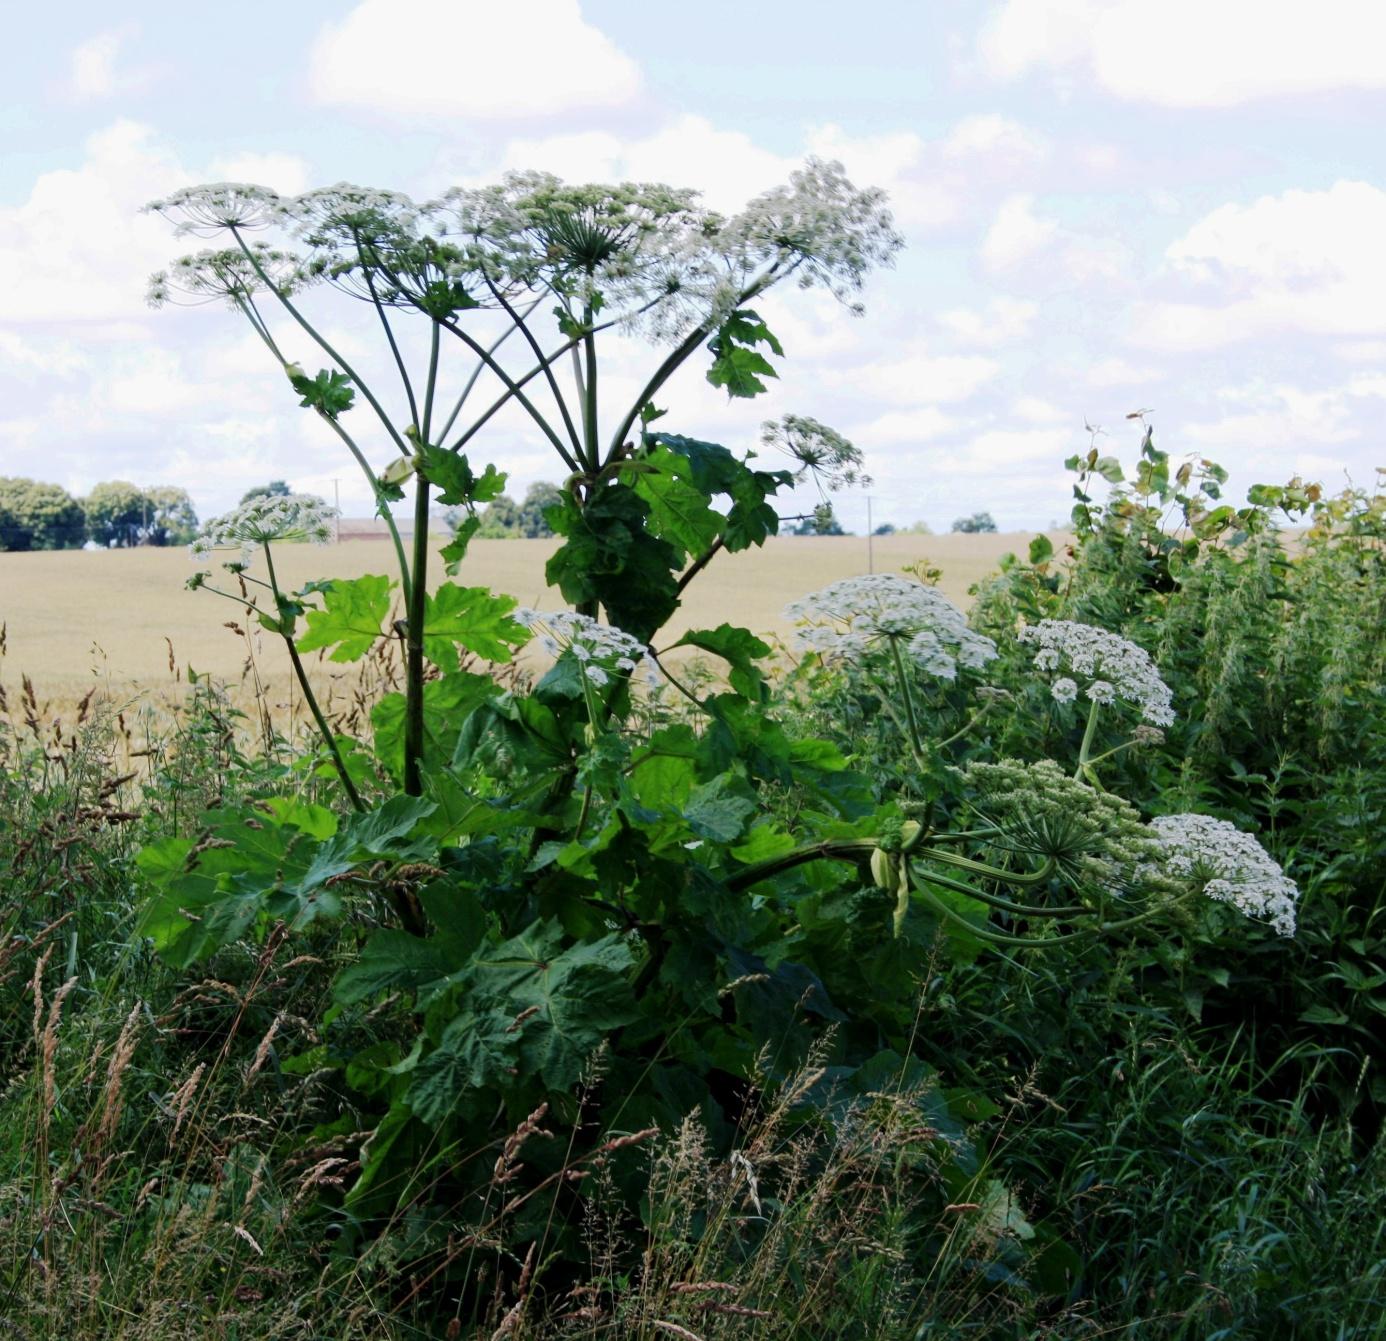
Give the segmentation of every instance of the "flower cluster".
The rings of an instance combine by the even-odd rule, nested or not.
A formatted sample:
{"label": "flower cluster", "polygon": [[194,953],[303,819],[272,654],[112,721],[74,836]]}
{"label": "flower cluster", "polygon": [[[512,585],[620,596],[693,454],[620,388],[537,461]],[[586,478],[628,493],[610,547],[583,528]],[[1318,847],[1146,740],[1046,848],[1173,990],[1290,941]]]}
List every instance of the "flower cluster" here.
{"label": "flower cluster", "polygon": [[782,452],[795,461],[794,478],[797,484],[811,477],[819,488],[834,491],[855,485],[870,486],[871,478],[862,470],[863,458],[860,449],[836,431],[812,417],[788,414],[779,419],[762,423],[761,444]]}
{"label": "flower cluster", "polygon": [[904,577],[890,574],[878,574],[840,580],[784,608],[786,617],[803,625],[795,632],[798,644],[821,655],[849,661],[860,660],[885,640],[899,640],[905,654],[928,674],[944,680],[954,680],[959,666],[976,670],[997,656],[994,642],[970,629],[962,612],[935,589]]}
{"label": "flower cluster", "polygon": [[191,558],[199,561],[218,548],[239,547],[241,551],[240,565],[244,567],[250,564],[257,546],[274,541],[309,541],[316,544],[326,544],[334,538],[335,511],[316,496],[300,494],[257,497],[244,502],[233,511],[207,522],[190,547]]}
{"label": "flower cluster", "polygon": [[1229,822],[1200,814],[1185,813],[1155,819],[1150,826],[1160,842],[1162,870],[1179,880],[1197,882],[1208,897],[1230,904],[1247,917],[1267,921],[1282,936],[1295,934],[1298,888],[1252,835],[1242,832]]}
{"label": "flower cluster", "polygon": [[1147,893],[1155,882],[1150,877],[1158,857],[1158,845],[1136,810],[1122,799],[1075,779],[1051,759],[1029,764],[1006,758],[995,763],[973,762],[962,771],[978,814],[997,830],[990,845],[1009,851],[1053,860],[1061,872],[1079,884],[1124,895],[1138,885]]}
{"label": "flower cluster", "polygon": [[553,657],[569,651],[580,665],[588,682],[598,687],[605,686],[615,675],[639,671],[649,684],[657,684],[661,675],[646,645],[623,631],[572,611],[545,612],[521,607],[512,616],[521,626],[536,633],[544,650]]}
{"label": "flower cluster", "polygon": [[1083,692],[1095,704],[1109,705],[1121,699],[1135,706],[1146,721],[1156,726],[1166,726],[1174,722],[1170,689],[1165,685],[1148,653],[1133,643],[1098,627],[1072,621],[1046,619],[1020,630],[1021,641],[1038,645],[1033,664],[1043,672],[1064,670],[1072,673],[1053,680],[1050,691],[1057,702],[1071,703],[1078,697],[1080,685],[1073,675],[1086,682]]}

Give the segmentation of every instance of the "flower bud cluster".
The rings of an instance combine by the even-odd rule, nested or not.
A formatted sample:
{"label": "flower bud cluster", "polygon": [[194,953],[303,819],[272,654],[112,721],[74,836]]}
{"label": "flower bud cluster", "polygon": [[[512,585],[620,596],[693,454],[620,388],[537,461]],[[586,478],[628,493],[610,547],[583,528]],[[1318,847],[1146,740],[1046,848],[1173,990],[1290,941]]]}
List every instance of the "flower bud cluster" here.
{"label": "flower bud cluster", "polygon": [[536,633],[544,650],[553,657],[569,651],[581,666],[583,674],[591,684],[601,687],[609,683],[613,676],[638,671],[650,685],[660,683],[660,672],[646,645],[623,631],[572,611],[544,612],[522,607],[514,612],[513,618],[524,627]]}
{"label": "flower bud cluster", "polygon": [[1079,696],[1079,680],[1086,682],[1082,691],[1094,704],[1109,705],[1120,699],[1135,706],[1146,721],[1158,727],[1173,723],[1172,695],[1148,654],[1134,643],[1100,628],[1074,621],[1046,619],[1020,630],[1020,641],[1037,645],[1033,665],[1042,672],[1061,670],[1071,672],[1052,681],[1051,692],[1056,702],[1071,703]]}
{"label": "flower bud cluster", "polygon": [[1282,936],[1295,935],[1298,888],[1253,836],[1239,830],[1230,822],[1204,815],[1188,813],[1157,818],[1150,824],[1161,845],[1161,864],[1167,874],[1185,882],[1194,881],[1209,898],[1230,904],[1248,918],[1266,921]]}
{"label": "flower bud cluster", "polygon": [[249,566],[257,546],[273,541],[307,541],[317,544],[328,544],[334,537],[336,511],[316,496],[303,494],[261,496],[248,500],[231,512],[207,522],[190,546],[190,555],[195,560],[203,560],[213,549],[239,547],[241,551],[240,566]]}
{"label": "flower bud cluster", "polygon": [[1122,799],[1074,778],[1050,759],[1028,764],[1010,758],[993,763],[973,762],[961,770],[977,813],[998,830],[992,846],[1035,857],[1052,859],[1070,880],[1124,894],[1136,885],[1149,886],[1149,879],[1132,879],[1133,871],[1143,875],[1158,855],[1158,845],[1136,810]]}
{"label": "flower bud cluster", "polygon": [[803,625],[795,634],[798,645],[826,657],[859,662],[886,639],[899,639],[905,654],[928,674],[948,681],[956,678],[958,667],[978,669],[997,656],[994,642],[970,629],[962,612],[937,590],[896,574],[874,574],[838,581],[785,607],[785,616]]}

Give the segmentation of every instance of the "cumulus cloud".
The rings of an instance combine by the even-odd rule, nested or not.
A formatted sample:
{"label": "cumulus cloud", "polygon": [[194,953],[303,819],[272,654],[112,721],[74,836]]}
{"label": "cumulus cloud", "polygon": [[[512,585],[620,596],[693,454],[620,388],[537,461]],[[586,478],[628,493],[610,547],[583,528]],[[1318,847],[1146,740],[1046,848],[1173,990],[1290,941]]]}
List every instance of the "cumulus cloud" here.
{"label": "cumulus cloud", "polygon": [[609,108],[629,104],[641,90],[640,69],[607,36],[584,20],[577,0],[509,0],[504,6],[483,0],[362,0],[341,22],[325,25],[310,54],[308,88],[318,102],[365,109],[392,117],[457,118],[496,120],[541,118],[581,109]]}
{"label": "cumulus cloud", "polygon": [[1292,190],[1258,199],[1250,205],[1227,204],[1209,213],[1166,249],[1172,278],[1185,284],[1180,296],[1144,305],[1132,325],[1132,342],[1158,349],[1207,349],[1282,332],[1362,337],[1386,332],[1386,252],[1379,241],[1386,232],[1386,191],[1361,181],[1339,181],[1325,191]]}
{"label": "cumulus cloud", "polygon": [[1015,120],[998,113],[965,116],[952,129],[943,141],[942,152],[948,159],[963,160],[982,156],[1013,163],[1033,164],[1045,161],[1051,149],[1046,138]]}
{"label": "cumulus cloud", "polygon": [[1178,107],[1227,107],[1266,97],[1386,87],[1386,8],[1358,0],[1323,0],[1312,6],[1297,0],[1168,0],[1156,5],[1147,0],[1005,0],[981,31],[978,44],[983,62],[996,77],[1009,80],[1036,69],[1049,69],[1069,78],[1089,80],[1116,97]]}
{"label": "cumulus cloud", "polygon": [[96,100],[138,91],[150,82],[151,72],[147,69],[132,69],[121,64],[124,46],[131,34],[128,29],[114,29],[97,34],[79,44],[71,53],[66,88],[67,95],[78,101]]}
{"label": "cumulus cloud", "polygon": [[961,342],[972,345],[992,347],[1013,343],[1027,336],[1039,311],[1039,305],[1033,301],[1007,296],[992,297],[983,308],[960,307],[944,311],[939,317],[939,323],[948,333]]}
{"label": "cumulus cloud", "polygon": [[1044,251],[1058,237],[1059,227],[1055,221],[1043,218],[1035,213],[1033,195],[1021,193],[1013,195],[1003,201],[981,245],[980,257],[987,271],[998,272],[1008,270]]}
{"label": "cumulus cloud", "polygon": [[148,275],[168,259],[171,249],[168,227],[160,220],[139,214],[140,207],[151,198],[191,180],[184,168],[148,127],[124,119],[88,138],[81,166],[41,173],[23,204],[0,208],[0,292],[5,293],[4,318],[9,322],[65,322],[98,323],[143,318],[144,290]]}
{"label": "cumulus cloud", "polygon": [[707,117],[682,115],[644,136],[592,131],[508,140],[495,170],[476,176],[490,179],[498,171],[533,169],[549,171],[569,181],[656,180],[700,189],[711,206],[728,211],[742,208],[748,199],[784,181],[801,160],[781,156],[758,147],[744,132],[718,129]]}
{"label": "cumulus cloud", "polygon": [[946,404],[969,400],[997,375],[1000,366],[995,359],[978,355],[931,354],[917,344],[904,358],[875,360],[864,365],[830,371],[826,374],[830,385],[895,405]]}

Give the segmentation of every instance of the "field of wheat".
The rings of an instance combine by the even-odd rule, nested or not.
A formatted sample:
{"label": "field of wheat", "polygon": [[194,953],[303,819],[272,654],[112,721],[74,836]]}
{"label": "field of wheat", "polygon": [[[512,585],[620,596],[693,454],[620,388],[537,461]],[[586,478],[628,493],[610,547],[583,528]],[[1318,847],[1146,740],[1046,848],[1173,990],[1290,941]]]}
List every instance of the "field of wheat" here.
{"label": "field of wheat", "polygon": [[[183,550],[138,548],[108,551],[68,551],[0,554],[0,618],[5,630],[0,678],[14,714],[29,682],[41,718],[68,717],[94,687],[106,702],[163,710],[182,699],[191,671],[233,685],[233,696],[247,701],[260,693],[277,713],[294,711],[288,663],[279,639],[249,626],[235,606],[206,592],[188,592],[183,585],[194,569]],[[663,641],[674,641],[683,630],[733,621],[764,635],[784,635],[790,629],[781,612],[786,603],[839,578],[874,570],[888,573],[922,561],[941,569],[941,590],[965,606],[969,589],[1009,551],[1023,551],[1030,537],[1023,534],[892,535],[873,539],[870,556],[865,537],[782,537],[759,550],[720,556],[689,590]],[[475,541],[458,580],[513,595],[522,603],[551,609],[565,604],[557,591],[545,585],[544,568],[555,540]],[[395,563],[388,541],[370,540],[325,547],[281,546],[276,560],[282,581],[295,588],[313,579],[391,572]],[[313,657],[311,672],[327,694],[345,694],[358,672]]]}

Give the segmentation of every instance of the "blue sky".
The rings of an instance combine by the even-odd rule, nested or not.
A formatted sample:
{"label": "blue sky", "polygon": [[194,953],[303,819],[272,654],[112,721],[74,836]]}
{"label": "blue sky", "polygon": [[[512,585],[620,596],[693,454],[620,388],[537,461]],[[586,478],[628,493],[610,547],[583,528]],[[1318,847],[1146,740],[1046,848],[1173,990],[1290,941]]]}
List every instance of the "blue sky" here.
{"label": "blue sky", "polygon": [[[857,184],[886,187],[909,245],[896,268],[871,280],[860,320],[821,294],[778,296],[762,305],[790,355],[771,396],[730,405],[693,370],[670,390],[671,428],[742,447],[770,414],[808,413],[845,431],[868,456],[877,518],[944,528],[958,514],[988,507],[1005,527],[1036,527],[1067,513],[1063,456],[1088,444],[1085,422],[1104,428],[1104,449],[1131,452],[1129,411],[1149,407],[1161,446],[1222,460],[1237,486],[1294,475],[1371,485],[1386,390],[1386,156],[1386,6],[1364,0],[1164,0],[1003,0],[870,4],[707,1],[695,8],[630,0],[299,0],[291,6],[248,0],[232,12],[137,0],[120,8],[81,2],[8,14],[0,106],[0,473],[38,475],[79,491],[106,477],[185,485],[204,516],[232,505],[246,487],[275,475],[327,495],[341,478],[345,511],[368,512],[367,496],[229,311],[149,311],[143,282],[181,244],[138,206],[176,186],[231,177],[292,191],[345,179],[428,196],[454,181],[480,182],[508,168],[541,167],[572,179],[636,177],[698,187],[723,208],[779,182],[808,154],[840,159]],[[488,453],[523,486],[558,474],[519,418],[498,423]],[[652,354],[629,345],[616,350],[612,386],[637,383]],[[369,336],[349,316],[340,334],[368,359]],[[861,527],[864,498],[840,499],[843,521]]]}

